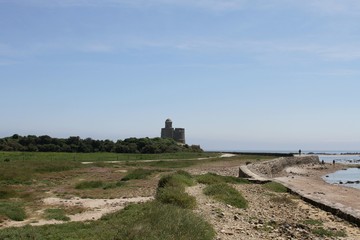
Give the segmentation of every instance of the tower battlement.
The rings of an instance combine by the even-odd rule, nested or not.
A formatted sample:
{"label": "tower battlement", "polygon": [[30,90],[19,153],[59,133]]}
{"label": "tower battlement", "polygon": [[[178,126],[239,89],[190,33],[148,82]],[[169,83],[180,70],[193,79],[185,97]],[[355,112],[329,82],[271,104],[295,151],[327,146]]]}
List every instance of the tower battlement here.
{"label": "tower battlement", "polygon": [[175,130],[172,126],[172,121],[171,119],[167,119],[165,122],[165,128],[162,128],[161,131],[161,138],[169,138],[173,139],[178,142],[185,144],[185,128],[175,128]]}

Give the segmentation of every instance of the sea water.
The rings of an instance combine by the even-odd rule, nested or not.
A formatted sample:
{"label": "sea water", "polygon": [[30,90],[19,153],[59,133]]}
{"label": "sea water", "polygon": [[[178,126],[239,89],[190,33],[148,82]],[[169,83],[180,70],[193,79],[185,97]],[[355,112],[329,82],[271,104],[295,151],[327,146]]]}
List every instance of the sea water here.
{"label": "sea water", "polygon": [[[360,189],[360,168],[356,167],[352,167],[354,168],[349,168],[345,170],[340,170],[322,177],[327,182],[333,184],[337,184],[341,186],[353,187],[354,188]],[[350,165],[353,164],[360,164],[360,155],[319,155],[319,157],[320,161],[324,160],[324,162],[331,163],[335,162],[335,164],[340,163],[345,163]]]}
{"label": "sea water", "polygon": [[[349,169],[340,170],[322,177],[327,182],[333,184],[337,184],[343,186],[351,187],[355,188],[360,189],[360,168],[347,168]],[[351,182],[353,183],[348,183]]]}

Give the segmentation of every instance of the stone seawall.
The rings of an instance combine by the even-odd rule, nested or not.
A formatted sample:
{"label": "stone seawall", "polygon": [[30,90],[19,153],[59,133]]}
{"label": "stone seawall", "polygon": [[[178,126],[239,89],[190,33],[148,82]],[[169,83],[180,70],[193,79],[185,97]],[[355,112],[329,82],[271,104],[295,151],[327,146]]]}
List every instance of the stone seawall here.
{"label": "stone seawall", "polygon": [[296,165],[307,164],[317,164],[320,162],[318,156],[305,156],[301,157],[283,157],[264,162],[256,163],[247,165],[247,168],[252,172],[264,177],[272,178],[277,176],[277,174],[278,174],[287,167]]}

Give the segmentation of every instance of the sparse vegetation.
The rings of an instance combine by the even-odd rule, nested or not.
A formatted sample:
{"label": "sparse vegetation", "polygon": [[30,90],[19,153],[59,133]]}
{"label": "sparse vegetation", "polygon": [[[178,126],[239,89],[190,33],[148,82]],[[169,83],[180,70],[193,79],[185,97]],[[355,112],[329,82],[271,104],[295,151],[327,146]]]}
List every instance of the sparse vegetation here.
{"label": "sparse vegetation", "polygon": [[287,188],[281,184],[274,182],[270,182],[263,185],[266,189],[267,189],[274,192],[283,193],[287,192]]}
{"label": "sparse vegetation", "polygon": [[294,203],[290,197],[286,196],[275,196],[270,199],[273,202],[283,204],[294,204]]}
{"label": "sparse vegetation", "polygon": [[323,227],[319,227],[312,230],[312,232],[316,235],[317,235],[321,237],[345,237],[347,236],[345,231],[341,230],[334,230],[324,229]]}
{"label": "sparse vegetation", "polygon": [[313,219],[307,219],[303,221],[304,224],[309,225],[315,225],[319,226],[323,225],[323,222],[319,220]]}
{"label": "sparse vegetation", "polygon": [[247,202],[246,200],[237,190],[225,183],[217,183],[219,184],[214,184],[207,186],[204,190],[204,194],[207,195],[211,196],[215,199],[235,207],[240,208],[246,208],[247,206]]}

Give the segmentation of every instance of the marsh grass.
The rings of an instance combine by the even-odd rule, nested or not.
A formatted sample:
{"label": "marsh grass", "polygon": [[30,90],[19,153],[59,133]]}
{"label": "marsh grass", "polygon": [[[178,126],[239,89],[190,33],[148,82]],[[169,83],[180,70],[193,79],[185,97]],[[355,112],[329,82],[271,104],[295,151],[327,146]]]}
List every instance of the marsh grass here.
{"label": "marsh grass", "polygon": [[8,158],[7,162],[23,160],[26,161],[64,161],[66,162],[70,160],[80,162],[115,161],[150,160],[173,159],[187,159],[204,158],[215,157],[219,155],[218,153],[212,153],[184,152],[170,153],[156,154],[139,154],[111,153],[107,152],[89,153],[78,153],[56,152],[8,152],[0,151],[0,162],[4,162]]}
{"label": "marsh grass", "polygon": [[[164,176],[159,184],[157,197],[155,201],[142,204],[136,204],[130,205],[120,211],[104,216],[99,220],[85,223],[73,222],[57,225],[48,225],[36,227],[27,226],[19,228],[9,228],[0,230],[0,239],[7,239],[11,240],[24,239],[41,239],[45,240],[60,239],[79,239],[96,240],[100,239],[145,240],[171,239],[182,240],[212,240],[215,236],[215,232],[212,226],[203,219],[187,209],[195,203],[195,199],[185,193],[184,188],[195,183],[191,175],[183,171],[179,171],[171,175]],[[63,219],[65,213],[69,213],[68,209],[53,209],[47,211],[51,219]],[[166,192],[166,194],[158,193],[160,192]],[[166,204],[162,203],[164,200]]]}
{"label": "marsh grass", "polygon": [[15,221],[23,221],[26,217],[26,215],[22,203],[14,202],[10,202],[0,201],[0,218],[3,217],[5,217]]}
{"label": "marsh grass", "polygon": [[224,183],[243,184],[248,184],[249,182],[247,179],[239,178],[231,176],[224,176],[218,175],[214,173],[207,173],[205,174],[196,176],[196,180],[200,183],[209,185],[210,184]]}
{"label": "marsh grass", "polygon": [[[187,239],[198,240],[209,240],[214,238],[215,234],[212,226],[189,210],[179,208],[175,206],[154,201],[152,202],[140,205],[131,205],[123,210],[124,211],[107,216],[103,220],[112,219],[117,224],[113,224],[119,227],[116,231],[116,238],[112,239],[132,239],[145,240],[166,239],[189,240]],[[114,232],[114,228],[108,231]]]}
{"label": "marsh grass", "polygon": [[49,220],[56,219],[54,220],[65,221],[69,221],[70,219],[66,214],[65,210],[60,208],[54,208],[50,209],[46,209],[44,213],[44,215],[45,219]]}
{"label": "marsh grass", "polygon": [[174,174],[164,176],[159,180],[158,187],[156,195],[156,200],[162,203],[174,205],[182,208],[193,209],[196,205],[196,201],[195,197],[191,196],[185,192],[185,187],[194,185],[194,181],[189,173],[183,171],[179,171]]}
{"label": "marsh grass", "polygon": [[107,215],[96,221],[86,223],[76,222],[72,222],[56,225],[48,225],[36,227],[27,226],[18,228],[9,228],[0,230],[0,239],[18,240],[19,239],[40,239],[44,240],[63,239],[75,239],[98,240],[118,239],[125,240],[157,240],[161,239],[186,240],[210,240],[214,239],[215,233],[211,225],[204,220],[188,210],[155,201],[146,203],[130,205],[118,212]]}
{"label": "marsh grass", "polygon": [[234,188],[225,183],[220,183],[216,184],[212,184],[207,186],[204,190],[204,194],[212,197],[217,200],[235,207],[240,208],[245,208],[247,207],[247,203],[246,199],[242,196],[240,192],[239,192]]}

